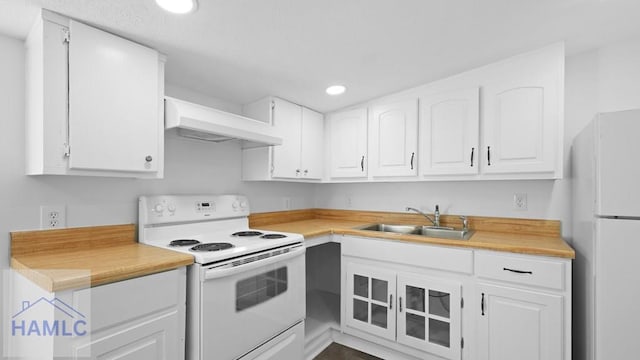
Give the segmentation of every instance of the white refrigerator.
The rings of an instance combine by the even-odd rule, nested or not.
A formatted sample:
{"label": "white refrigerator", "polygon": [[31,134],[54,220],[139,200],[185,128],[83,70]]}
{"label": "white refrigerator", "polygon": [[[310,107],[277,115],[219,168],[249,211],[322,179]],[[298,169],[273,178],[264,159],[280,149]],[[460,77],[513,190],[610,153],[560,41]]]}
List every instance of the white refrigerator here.
{"label": "white refrigerator", "polygon": [[573,360],[598,360],[637,359],[640,355],[640,110],[625,111],[599,114],[575,139],[572,149],[573,211],[573,246],[576,252],[574,265]]}

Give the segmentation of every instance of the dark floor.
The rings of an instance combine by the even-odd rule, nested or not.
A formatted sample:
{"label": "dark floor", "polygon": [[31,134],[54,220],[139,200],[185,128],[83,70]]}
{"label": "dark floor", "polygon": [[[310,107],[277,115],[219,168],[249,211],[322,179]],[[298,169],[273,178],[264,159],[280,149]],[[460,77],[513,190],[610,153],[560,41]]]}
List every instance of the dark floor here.
{"label": "dark floor", "polygon": [[332,343],[317,356],[313,360],[383,360],[383,359],[367,354],[345,346],[336,343]]}

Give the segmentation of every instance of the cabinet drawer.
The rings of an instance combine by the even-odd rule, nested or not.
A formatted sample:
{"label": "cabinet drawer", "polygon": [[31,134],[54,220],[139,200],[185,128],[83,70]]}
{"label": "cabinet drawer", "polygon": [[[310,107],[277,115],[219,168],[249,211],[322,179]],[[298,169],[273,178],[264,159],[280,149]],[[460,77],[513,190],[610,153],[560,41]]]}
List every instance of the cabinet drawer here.
{"label": "cabinet drawer", "polygon": [[343,255],[370,259],[380,261],[392,262],[405,265],[466,274],[472,274],[473,270],[473,251],[466,249],[455,248],[440,246],[436,246],[393,240],[386,240],[370,238],[362,238],[345,236],[341,241],[342,251]]}
{"label": "cabinet drawer", "polygon": [[521,284],[529,286],[535,286],[549,288],[559,290],[564,290],[565,284],[565,263],[561,261],[557,261],[537,258],[528,256],[521,256],[505,255],[483,252],[476,252],[475,257],[475,271],[478,277]]}
{"label": "cabinet drawer", "polygon": [[182,268],[154,274],[73,292],[73,304],[90,301],[91,313],[89,319],[92,332],[96,332],[108,327],[124,323],[132,319],[136,319],[166,311],[170,312],[185,304],[186,284],[186,268]]}

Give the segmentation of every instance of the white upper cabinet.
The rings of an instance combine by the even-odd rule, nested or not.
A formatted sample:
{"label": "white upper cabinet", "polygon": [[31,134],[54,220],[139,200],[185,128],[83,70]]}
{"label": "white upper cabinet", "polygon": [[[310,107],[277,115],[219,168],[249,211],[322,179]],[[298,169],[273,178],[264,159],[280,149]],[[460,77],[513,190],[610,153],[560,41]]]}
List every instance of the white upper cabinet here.
{"label": "white upper cabinet", "polygon": [[420,98],[420,171],[421,175],[444,175],[477,174],[479,168],[478,164],[479,118],[479,89],[476,87],[462,90],[436,94]]}
{"label": "white upper cabinet", "polygon": [[283,141],[282,145],[273,147],[273,169],[272,176],[276,178],[295,178],[300,176],[301,146],[301,135],[302,129],[301,108],[302,107],[274,97],[273,102],[272,124],[276,130],[282,137]]}
{"label": "white upper cabinet", "polygon": [[372,177],[409,176],[417,176],[418,128],[418,113],[417,98],[399,102],[372,106],[369,126],[370,150],[371,157],[370,162]]}
{"label": "white upper cabinet", "polygon": [[158,53],[151,49],[71,20],[70,25],[71,39],[69,43],[69,138],[72,151],[69,160],[69,168],[102,170],[155,172],[158,168],[157,163],[159,144],[158,143],[158,132],[165,130],[158,127]]}
{"label": "white upper cabinet", "polygon": [[242,107],[244,113],[248,116],[271,124],[282,139],[282,145],[258,148],[243,149],[242,180],[322,180],[324,166],[323,157],[324,119],[322,114],[279,98],[268,97]]}
{"label": "white upper cabinet", "polygon": [[26,41],[27,85],[27,174],[54,174],[161,178],[163,174],[164,141],[163,101],[164,85],[164,64],[158,52],[130,41],[43,10],[42,17],[38,19]]}
{"label": "white upper cabinet", "polygon": [[564,48],[562,44],[556,44],[528,54],[505,60],[493,67],[482,88],[483,96],[483,172],[488,174],[529,173],[546,173],[548,178],[562,178],[563,107],[564,79]]}
{"label": "white upper cabinet", "polygon": [[324,162],[323,142],[324,144],[324,116],[320,113],[314,111],[304,107],[302,109],[302,122],[301,164],[300,168],[304,178],[315,179],[321,180],[323,176]]}
{"label": "white upper cabinet", "polygon": [[330,178],[366,178],[368,169],[367,158],[367,108],[361,108],[353,110],[345,111],[331,114],[327,119],[326,129],[327,139],[326,143],[328,147],[328,159],[330,163]]}
{"label": "white upper cabinet", "polygon": [[[357,164],[349,152],[355,145],[353,134],[331,134],[332,157],[328,159],[331,169],[330,181],[348,181],[340,178],[354,177],[356,181],[423,180],[455,180],[558,179],[563,177],[564,82],[564,44],[558,43],[534,51],[516,56],[450,77],[367,103],[369,114],[368,147],[370,159],[362,164],[369,164],[370,170],[357,173]],[[408,99],[419,98],[419,107],[414,99],[390,103],[385,99]],[[344,145],[335,141],[344,135]],[[351,161],[338,167],[336,161]],[[333,113],[329,117],[344,116],[344,113]],[[357,143],[367,141],[357,138]],[[351,168],[352,172],[340,171]]]}

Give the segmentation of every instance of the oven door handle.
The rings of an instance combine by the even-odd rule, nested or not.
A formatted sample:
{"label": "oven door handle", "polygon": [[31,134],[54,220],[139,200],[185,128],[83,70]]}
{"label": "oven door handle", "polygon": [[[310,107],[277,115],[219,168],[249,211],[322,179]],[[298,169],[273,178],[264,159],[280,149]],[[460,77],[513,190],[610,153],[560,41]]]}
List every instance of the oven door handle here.
{"label": "oven door handle", "polygon": [[301,246],[293,249],[290,252],[265,259],[252,262],[242,265],[227,268],[217,269],[205,269],[204,276],[205,280],[220,278],[245,272],[254,269],[280,262],[294,258],[305,254],[305,246]]}

